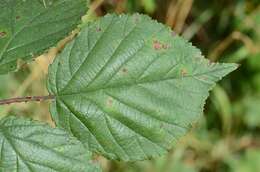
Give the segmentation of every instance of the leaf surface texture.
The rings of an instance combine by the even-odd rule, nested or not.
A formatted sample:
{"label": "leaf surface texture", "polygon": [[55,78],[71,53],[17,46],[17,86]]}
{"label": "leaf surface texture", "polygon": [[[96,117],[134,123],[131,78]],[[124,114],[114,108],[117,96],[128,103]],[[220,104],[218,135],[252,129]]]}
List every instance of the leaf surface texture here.
{"label": "leaf surface texture", "polygon": [[127,15],[108,15],[90,24],[84,28],[74,41],[67,45],[64,51],[56,58],[49,71],[48,88],[50,93],[56,96],[56,102],[52,104],[51,111],[53,118],[58,126],[65,128],[92,150],[100,153],[111,159],[118,159],[128,161],[142,160],[161,155],[171,148],[173,143],[186,133],[203,112],[203,107],[210,90],[223,76],[236,69],[236,64],[225,64],[211,63],[201,55],[200,51],[182,38],[174,34],[170,29],[146,16],[136,14],[131,16]]}
{"label": "leaf surface texture", "polygon": [[16,69],[17,63],[17,59],[21,59],[27,61],[40,54],[50,47],[55,45],[59,40],[63,38],[76,27],[80,20],[82,15],[86,12],[87,4],[87,0],[0,0],[0,71],[0,75]]}
{"label": "leaf surface texture", "polygon": [[51,128],[47,124],[43,124],[35,121],[26,120],[21,118],[7,117],[0,120],[0,171],[3,172],[96,172],[101,171],[94,163],[90,162],[91,157],[91,153],[85,149],[83,145],[75,138],[68,135],[64,130]]}

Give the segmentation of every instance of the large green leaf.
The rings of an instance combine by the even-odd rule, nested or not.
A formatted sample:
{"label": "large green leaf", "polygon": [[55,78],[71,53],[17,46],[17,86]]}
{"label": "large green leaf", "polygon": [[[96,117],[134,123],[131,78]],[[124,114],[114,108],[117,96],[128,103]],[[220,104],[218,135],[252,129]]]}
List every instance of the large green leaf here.
{"label": "large green leaf", "polygon": [[81,17],[86,12],[87,0],[0,0],[0,70],[0,74],[2,74],[16,69],[16,63],[17,59],[27,60],[32,58],[41,53],[48,48],[56,44],[61,38],[65,37],[68,33],[74,29],[79,22]]}
{"label": "large green leaf", "polygon": [[136,14],[132,16],[124,15],[119,16],[113,15],[108,15],[84,28],[75,40],[66,46],[65,50],[59,55],[51,66],[49,71],[48,88],[50,93],[56,95],[56,102],[52,104],[51,112],[57,125],[68,130],[91,149],[113,159],[119,159],[132,161],[150,158],[166,152],[177,139],[188,131],[191,125],[202,113],[204,104],[210,90],[220,78],[237,68],[235,64],[221,64],[211,63],[202,56],[200,51],[189,43],[173,33],[170,29],[144,16]]}
{"label": "large green leaf", "polygon": [[53,171],[61,172],[89,172],[100,171],[96,165],[90,162],[91,157],[91,153],[85,149],[81,143],[73,137],[73,138],[62,130],[49,127],[48,125],[33,121],[12,117],[8,117],[0,120],[0,172],[55,172]]}

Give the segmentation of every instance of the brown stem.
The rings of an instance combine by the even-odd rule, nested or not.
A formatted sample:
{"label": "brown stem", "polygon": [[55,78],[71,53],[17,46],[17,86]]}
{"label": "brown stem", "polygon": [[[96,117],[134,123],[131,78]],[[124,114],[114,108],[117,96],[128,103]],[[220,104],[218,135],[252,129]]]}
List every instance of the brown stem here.
{"label": "brown stem", "polygon": [[0,105],[7,105],[15,103],[30,102],[37,101],[35,102],[50,100],[54,99],[56,97],[53,95],[49,95],[47,96],[31,96],[23,97],[13,98],[0,100]]}

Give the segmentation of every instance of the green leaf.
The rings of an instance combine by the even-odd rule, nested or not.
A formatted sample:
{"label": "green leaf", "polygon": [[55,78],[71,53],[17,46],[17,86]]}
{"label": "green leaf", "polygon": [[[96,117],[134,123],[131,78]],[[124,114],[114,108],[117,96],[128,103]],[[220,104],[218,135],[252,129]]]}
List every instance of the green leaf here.
{"label": "green leaf", "polygon": [[136,14],[132,16],[124,15],[119,16],[113,15],[108,15],[82,29],[76,39],[66,46],[63,52],[56,58],[49,71],[48,88],[50,93],[56,96],[56,102],[51,105],[51,112],[56,124],[68,130],[92,150],[101,153],[109,158],[130,161],[146,159],[160,155],[166,152],[179,137],[184,135],[203,112],[203,106],[210,90],[221,77],[236,69],[238,65],[232,64],[225,64],[211,63],[202,56],[200,51],[189,43],[173,33],[169,28],[152,20],[146,16]]}
{"label": "green leaf", "polygon": [[55,44],[73,30],[80,21],[82,15],[86,12],[87,4],[87,0],[1,0],[0,7],[0,75],[16,69],[16,63],[17,59],[29,60],[42,53],[47,49]]}
{"label": "green leaf", "polygon": [[1,172],[55,172],[53,171],[62,172],[87,172],[100,171],[96,165],[90,162],[91,157],[91,153],[85,149],[81,143],[73,137],[69,136],[65,131],[52,128],[45,124],[20,118],[8,117],[0,121],[0,169]]}

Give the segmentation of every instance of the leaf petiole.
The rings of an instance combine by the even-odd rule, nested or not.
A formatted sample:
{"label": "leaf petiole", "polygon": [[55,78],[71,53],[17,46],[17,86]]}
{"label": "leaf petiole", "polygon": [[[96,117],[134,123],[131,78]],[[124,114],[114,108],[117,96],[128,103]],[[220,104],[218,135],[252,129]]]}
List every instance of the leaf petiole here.
{"label": "leaf petiole", "polygon": [[23,103],[36,101],[37,102],[49,100],[51,100],[55,99],[55,96],[53,95],[50,95],[46,96],[33,96],[21,97],[6,99],[0,100],[0,105],[7,105],[15,103]]}

